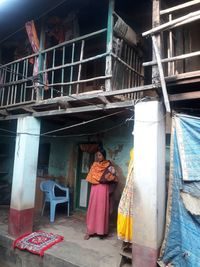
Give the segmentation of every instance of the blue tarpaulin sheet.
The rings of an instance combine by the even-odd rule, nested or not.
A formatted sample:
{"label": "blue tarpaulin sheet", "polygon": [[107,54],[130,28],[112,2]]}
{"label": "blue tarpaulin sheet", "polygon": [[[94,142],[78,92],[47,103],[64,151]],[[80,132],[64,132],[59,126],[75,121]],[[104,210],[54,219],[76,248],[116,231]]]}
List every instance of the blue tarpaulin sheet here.
{"label": "blue tarpaulin sheet", "polygon": [[182,193],[186,193],[200,201],[200,141],[200,119],[195,117],[180,115],[176,115],[173,119],[173,123],[171,140],[170,165],[169,192],[168,190],[168,204],[166,220],[166,228],[164,241],[161,250],[160,258],[158,262],[160,266],[193,267],[200,267],[200,216],[192,214],[186,207],[182,198]]}

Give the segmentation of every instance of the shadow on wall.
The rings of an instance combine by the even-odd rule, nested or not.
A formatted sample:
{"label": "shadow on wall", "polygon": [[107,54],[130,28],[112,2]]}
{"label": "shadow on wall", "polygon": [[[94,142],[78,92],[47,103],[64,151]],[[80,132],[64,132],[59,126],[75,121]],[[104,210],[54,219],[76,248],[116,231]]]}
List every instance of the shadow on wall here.
{"label": "shadow on wall", "polygon": [[114,218],[117,218],[117,215],[118,207],[122,192],[123,191],[126,179],[127,178],[123,175],[123,171],[121,167],[113,162],[112,162],[116,170],[118,178],[118,183],[116,188],[113,194],[113,202],[112,215],[110,215]]}

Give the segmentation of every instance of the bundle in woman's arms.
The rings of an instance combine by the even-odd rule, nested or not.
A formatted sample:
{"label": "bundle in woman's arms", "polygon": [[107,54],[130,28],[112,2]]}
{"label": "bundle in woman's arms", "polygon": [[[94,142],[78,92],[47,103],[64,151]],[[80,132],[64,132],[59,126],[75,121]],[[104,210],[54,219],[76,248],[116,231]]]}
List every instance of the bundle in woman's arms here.
{"label": "bundle in woman's arms", "polygon": [[118,180],[115,169],[111,162],[107,160],[105,160],[101,162],[94,162],[86,178],[86,180],[92,184],[108,183],[117,182]]}

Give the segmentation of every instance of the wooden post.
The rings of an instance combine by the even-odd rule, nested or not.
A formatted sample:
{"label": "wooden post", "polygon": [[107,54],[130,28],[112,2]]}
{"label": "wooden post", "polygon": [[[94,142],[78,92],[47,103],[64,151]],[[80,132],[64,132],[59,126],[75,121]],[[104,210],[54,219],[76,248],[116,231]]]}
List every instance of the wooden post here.
{"label": "wooden post", "polygon": [[[152,26],[153,28],[158,26],[159,24],[160,26],[160,0],[153,0],[152,13]],[[153,66],[152,69],[152,82],[153,84],[157,84],[160,83],[159,75],[158,66]],[[161,45],[160,38],[160,34],[157,34],[156,37],[156,41],[158,49],[161,51]],[[152,56],[153,60],[156,60],[155,52],[153,48],[152,47],[153,51],[153,54],[152,52],[153,58]]]}
{"label": "wooden post", "polygon": [[[114,4],[114,0],[109,0],[108,13],[107,30],[107,34],[106,49],[107,53],[111,53],[106,57],[106,64],[105,75],[112,75],[112,57],[111,55],[113,43],[113,20]],[[111,91],[112,89],[111,78],[107,79],[106,78],[105,85],[106,91]]]}
{"label": "wooden post", "polygon": [[79,82],[81,78],[82,63],[84,52],[84,48],[85,42],[86,41],[82,40],[81,45],[80,58],[80,62],[78,72],[77,82],[78,81],[76,89],[76,95],[80,94],[79,93],[79,89],[80,85]]}
{"label": "wooden post", "polygon": [[[173,34],[171,30],[170,30],[168,34],[168,57],[173,57],[174,53],[173,54],[174,49],[173,42]],[[169,62],[168,65],[168,73],[167,77],[168,76],[174,75],[174,62]],[[172,19],[172,14],[169,14],[169,21],[173,20]]]}
{"label": "wooden post", "polygon": [[167,112],[170,112],[170,106],[168,96],[166,85],[165,81],[164,74],[163,70],[160,56],[158,48],[156,41],[156,38],[153,34],[152,38],[153,46],[157,62],[158,66],[158,70],[160,78],[160,81],[161,83],[163,96],[166,109]]}

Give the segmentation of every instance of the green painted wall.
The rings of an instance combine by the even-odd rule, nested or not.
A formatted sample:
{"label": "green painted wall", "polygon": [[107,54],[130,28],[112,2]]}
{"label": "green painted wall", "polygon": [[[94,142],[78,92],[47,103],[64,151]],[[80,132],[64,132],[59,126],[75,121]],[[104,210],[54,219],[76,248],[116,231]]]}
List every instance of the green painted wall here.
{"label": "green painted wall", "polygon": [[[100,138],[107,152],[107,158],[116,163],[116,164],[121,170],[123,175],[126,176],[127,170],[127,166],[129,159],[129,152],[133,144],[132,127],[122,127],[117,131],[113,131],[105,134]],[[70,155],[73,145],[77,146],[79,142],[80,143],[85,142],[89,142],[87,137],[83,138],[71,137],[73,138],[59,139],[51,139],[44,141],[50,143],[50,148],[49,167],[48,169],[49,175],[62,176],[66,176],[67,172],[67,167],[69,160]],[[99,138],[95,140],[95,136],[92,139],[93,142],[98,142]]]}
{"label": "green painted wall", "polygon": [[56,176],[66,176],[67,172],[67,163],[69,155],[70,148],[70,144],[65,141],[57,139],[52,142],[51,143],[50,151],[49,166],[48,170],[49,174],[49,175]]}
{"label": "green painted wall", "polygon": [[[48,139],[41,140],[41,143],[45,141],[50,143],[50,152],[48,172],[49,175],[59,179],[62,176],[64,180],[65,184],[75,184],[76,171],[78,154],[78,144],[82,143],[97,142],[102,142],[104,147],[107,152],[107,159],[111,160],[114,164],[116,168],[118,174],[119,180],[118,187],[116,195],[116,199],[119,200],[120,196],[125,184],[128,166],[130,149],[133,147],[133,138],[132,133],[133,125],[128,126],[126,125],[100,135],[92,136],[77,137],[65,138],[56,138]],[[73,149],[74,150],[73,159],[71,158]],[[73,182],[68,180],[73,178]]]}

